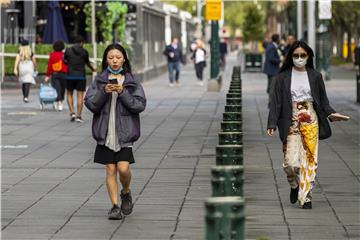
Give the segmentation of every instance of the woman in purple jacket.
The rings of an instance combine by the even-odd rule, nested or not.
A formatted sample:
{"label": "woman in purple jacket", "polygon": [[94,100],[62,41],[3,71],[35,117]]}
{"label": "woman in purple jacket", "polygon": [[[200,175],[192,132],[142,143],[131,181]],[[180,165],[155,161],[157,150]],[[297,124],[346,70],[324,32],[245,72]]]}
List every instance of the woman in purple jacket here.
{"label": "woman in purple jacket", "polygon": [[[130,189],[131,173],[129,164],[135,163],[132,150],[133,143],[140,137],[140,124],[139,113],[145,109],[146,101],[144,91],[139,81],[134,78],[131,72],[131,67],[125,50],[120,44],[111,44],[106,49],[103,56],[102,67],[103,72],[99,74],[88,90],[85,97],[85,106],[93,113],[92,132],[93,137],[97,142],[95,153],[94,162],[106,165],[106,183],[108,192],[112,205],[107,217],[112,220],[118,220],[122,218],[122,214],[127,215],[131,214],[133,206]],[[119,172],[121,184],[123,188],[121,192],[121,208],[118,204],[118,191],[117,172]]]}

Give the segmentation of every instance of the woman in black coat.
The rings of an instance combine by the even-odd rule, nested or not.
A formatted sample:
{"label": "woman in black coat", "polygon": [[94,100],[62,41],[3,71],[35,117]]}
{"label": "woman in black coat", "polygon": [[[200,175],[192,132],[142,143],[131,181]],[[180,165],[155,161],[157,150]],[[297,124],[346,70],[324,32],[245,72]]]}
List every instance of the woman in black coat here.
{"label": "woman in black coat", "polygon": [[314,55],[312,50],[304,41],[296,41],[290,48],[287,56],[273,87],[271,91],[270,106],[267,130],[268,135],[272,136],[277,126],[283,146],[284,156],[283,168],[287,176],[288,181],[291,187],[290,196],[291,203],[296,203],[298,200],[301,208],[308,209],[312,209],[312,190],[314,185],[318,160],[318,140],[327,138],[331,136],[331,131],[328,120],[333,121],[348,120],[348,117],[338,113],[330,106],[321,73],[314,69],[313,60]]}

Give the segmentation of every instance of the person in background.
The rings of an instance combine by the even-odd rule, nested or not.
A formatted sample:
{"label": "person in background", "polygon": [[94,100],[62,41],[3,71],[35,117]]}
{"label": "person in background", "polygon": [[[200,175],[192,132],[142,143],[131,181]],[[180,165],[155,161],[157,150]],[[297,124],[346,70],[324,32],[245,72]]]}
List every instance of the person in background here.
{"label": "person in background", "polygon": [[296,41],[296,37],[294,35],[290,34],[289,34],[286,39],[286,44],[284,49],[282,53],[284,57],[285,59],[286,57],[286,56],[292,44]]}
{"label": "person in background", "polygon": [[[131,70],[131,66],[125,50],[121,45],[116,43],[108,46],[104,52],[102,64],[102,73],[98,74],[93,82],[87,91],[85,98],[85,105],[93,114],[92,131],[93,137],[97,142],[94,157],[94,162],[105,165],[106,173],[106,184],[109,196],[112,206],[108,213],[108,219],[113,220],[118,220],[122,218],[122,214],[127,215],[131,214],[133,208],[132,197],[130,189],[131,176],[130,165],[135,162],[132,149],[133,144],[140,136],[140,119],[139,114],[146,108],[146,97],[141,83],[133,77]],[[118,184],[117,175],[118,175],[123,188],[120,195],[121,199],[121,205],[119,208],[118,193]]]}
{"label": "person in background", "polygon": [[192,59],[193,59],[195,66],[196,76],[198,81],[198,85],[202,86],[204,85],[203,80],[203,71],[206,66],[206,51],[204,47],[204,43],[199,39],[197,39],[196,42],[196,47],[193,53]]}
{"label": "person in background", "polygon": [[[68,65],[68,70],[66,86],[67,92],[67,101],[70,113],[70,120],[71,122],[75,121],[80,123],[83,122],[82,115],[81,117],[83,106],[83,99],[84,93],[86,89],[86,75],[85,68],[86,64],[94,73],[97,70],[90,64],[89,55],[87,50],[83,48],[84,40],[81,36],[77,36],[75,40],[75,44],[71,47],[66,49],[64,56],[64,63]],[[77,114],[75,114],[73,100],[73,92],[75,89],[77,92]]]}
{"label": "person in background", "polygon": [[280,39],[279,34],[273,34],[271,38],[272,42],[267,44],[265,54],[264,73],[267,74],[268,79],[266,92],[269,94],[269,103],[270,101],[270,95],[272,87],[272,84],[275,78],[279,71],[281,61],[279,53],[278,44],[280,43]]}
{"label": "person in background", "polygon": [[329,138],[331,135],[331,130],[327,119],[333,121],[348,120],[349,117],[336,112],[330,105],[327,96],[323,79],[321,73],[315,70],[313,62],[314,54],[312,49],[303,41],[296,41],[290,48],[284,63],[274,83],[274,87],[271,93],[271,97],[267,128],[267,134],[272,137],[274,132],[278,127],[280,138],[283,144],[284,159],[283,164],[283,169],[287,175],[287,179],[291,188],[290,193],[290,202],[293,204],[299,201],[299,206],[304,209],[312,209],[312,191],[314,186],[318,163],[318,140]]}
{"label": "person in background", "polygon": [[183,62],[183,59],[182,50],[179,45],[178,40],[178,38],[174,37],[170,45],[166,46],[165,51],[164,49],[163,53],[167,58],[168,63],[169,81],[169,85],[170,87],[174,87],[174,70],[175,72],[175,82],[177,86],[180,86],[180,80],[179,82],[180,72],[180,62]]}
{"label": "person in background", "polygon": [[360,75],[360,38],[358,42],[358,43],[354,50],[353,59],[354,64],[357,69],[357,73],[359,77]]}
{"label": "person in background", "polygon": [[30,88],[31,84],[35,84],[35,80],[34,76],[36,67],[36,60],[27,40],[22,40],[19,48],[19,52],[16,56],[14,67],[14,73],[19,79],[19,80],[22,85],[23,101],[28,104],[29,98]]}
{"label": "person in background", "polygon": [[63,103],[66,85],[67,74],[68,68],[64,61],[64,53],[65,45],[62,40],[57,40],[53,45],[53,49],[54,51],[50,53],[47,68],[45,80],[46,84],[51,78],[51,85],[55,88],[57,92],[57,96],[58,96],[54,105],[55,110],[59,111],[63,111]]}
{"label": "person in background", "polygon": [[228,53],[228,47],[225,39],[223,38],[220,39],[219,47],[220,59],[221,69],[224,70],[226,65],[226,56]]}

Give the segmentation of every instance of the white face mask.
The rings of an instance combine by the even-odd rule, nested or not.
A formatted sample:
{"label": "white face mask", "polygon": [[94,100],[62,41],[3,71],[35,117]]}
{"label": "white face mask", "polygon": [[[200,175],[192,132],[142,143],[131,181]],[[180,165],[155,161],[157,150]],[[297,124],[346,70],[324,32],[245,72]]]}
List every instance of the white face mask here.
{"label": "white face mask", "polygon": [[293,62],[296,67],[301,68],[305,66],[307,62],[308,57],[304,58],[293,58]]}

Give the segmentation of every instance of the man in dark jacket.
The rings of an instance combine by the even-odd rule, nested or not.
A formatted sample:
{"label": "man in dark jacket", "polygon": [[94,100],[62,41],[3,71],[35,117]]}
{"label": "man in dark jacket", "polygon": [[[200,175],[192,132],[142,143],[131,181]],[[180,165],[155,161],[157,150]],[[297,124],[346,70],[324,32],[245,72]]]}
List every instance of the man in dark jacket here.
{"label": "man in dark jacket", "polygon": [[[86,89],[86,79],[85,64],[94,72],[97,70],[90,64],[88,51],[83,48],[84,40],[80,35],[75,40],[75,45],[65,50],[64,61],[68,66],[68,71],[66,87],[67,91],[67,102],[69,107],[70,115],[70,121],[83,122],[81,115],[83,107],[83,99],[84,93]],[[73,92],[75,89],[77,92],[77,114],[75,114],[73,103]]]}
{"label": "man in dark jacket", "polygon": [[272,88],[272,84],[276,75],[278,74],[280,65],[280,56],[278,52],[278,44],[280,43],[280,39],[279,34],[273,34],[271,38],[272,38],[272,42],[268,44],[267,45],[265,54],[264,73],[267,74],[268,80],[267,88],[267,92],[270,97],[270,93]]}
{"label": "man in dark jacket", "polygon": [[183,62],[183,58],[182,51],[178,43],[178,38],[174,37],[172,40],[171,44],[167,46],[166,47],[163,53],[167,58],[168,64],[169,78],[169,82],[170,80],[169,86],[172,87],[174,86],[174,76],[173,72],[175,69],[175,81],[178,87],[179,86],[180,86],[179,78],[180,72],[180,62]]}

